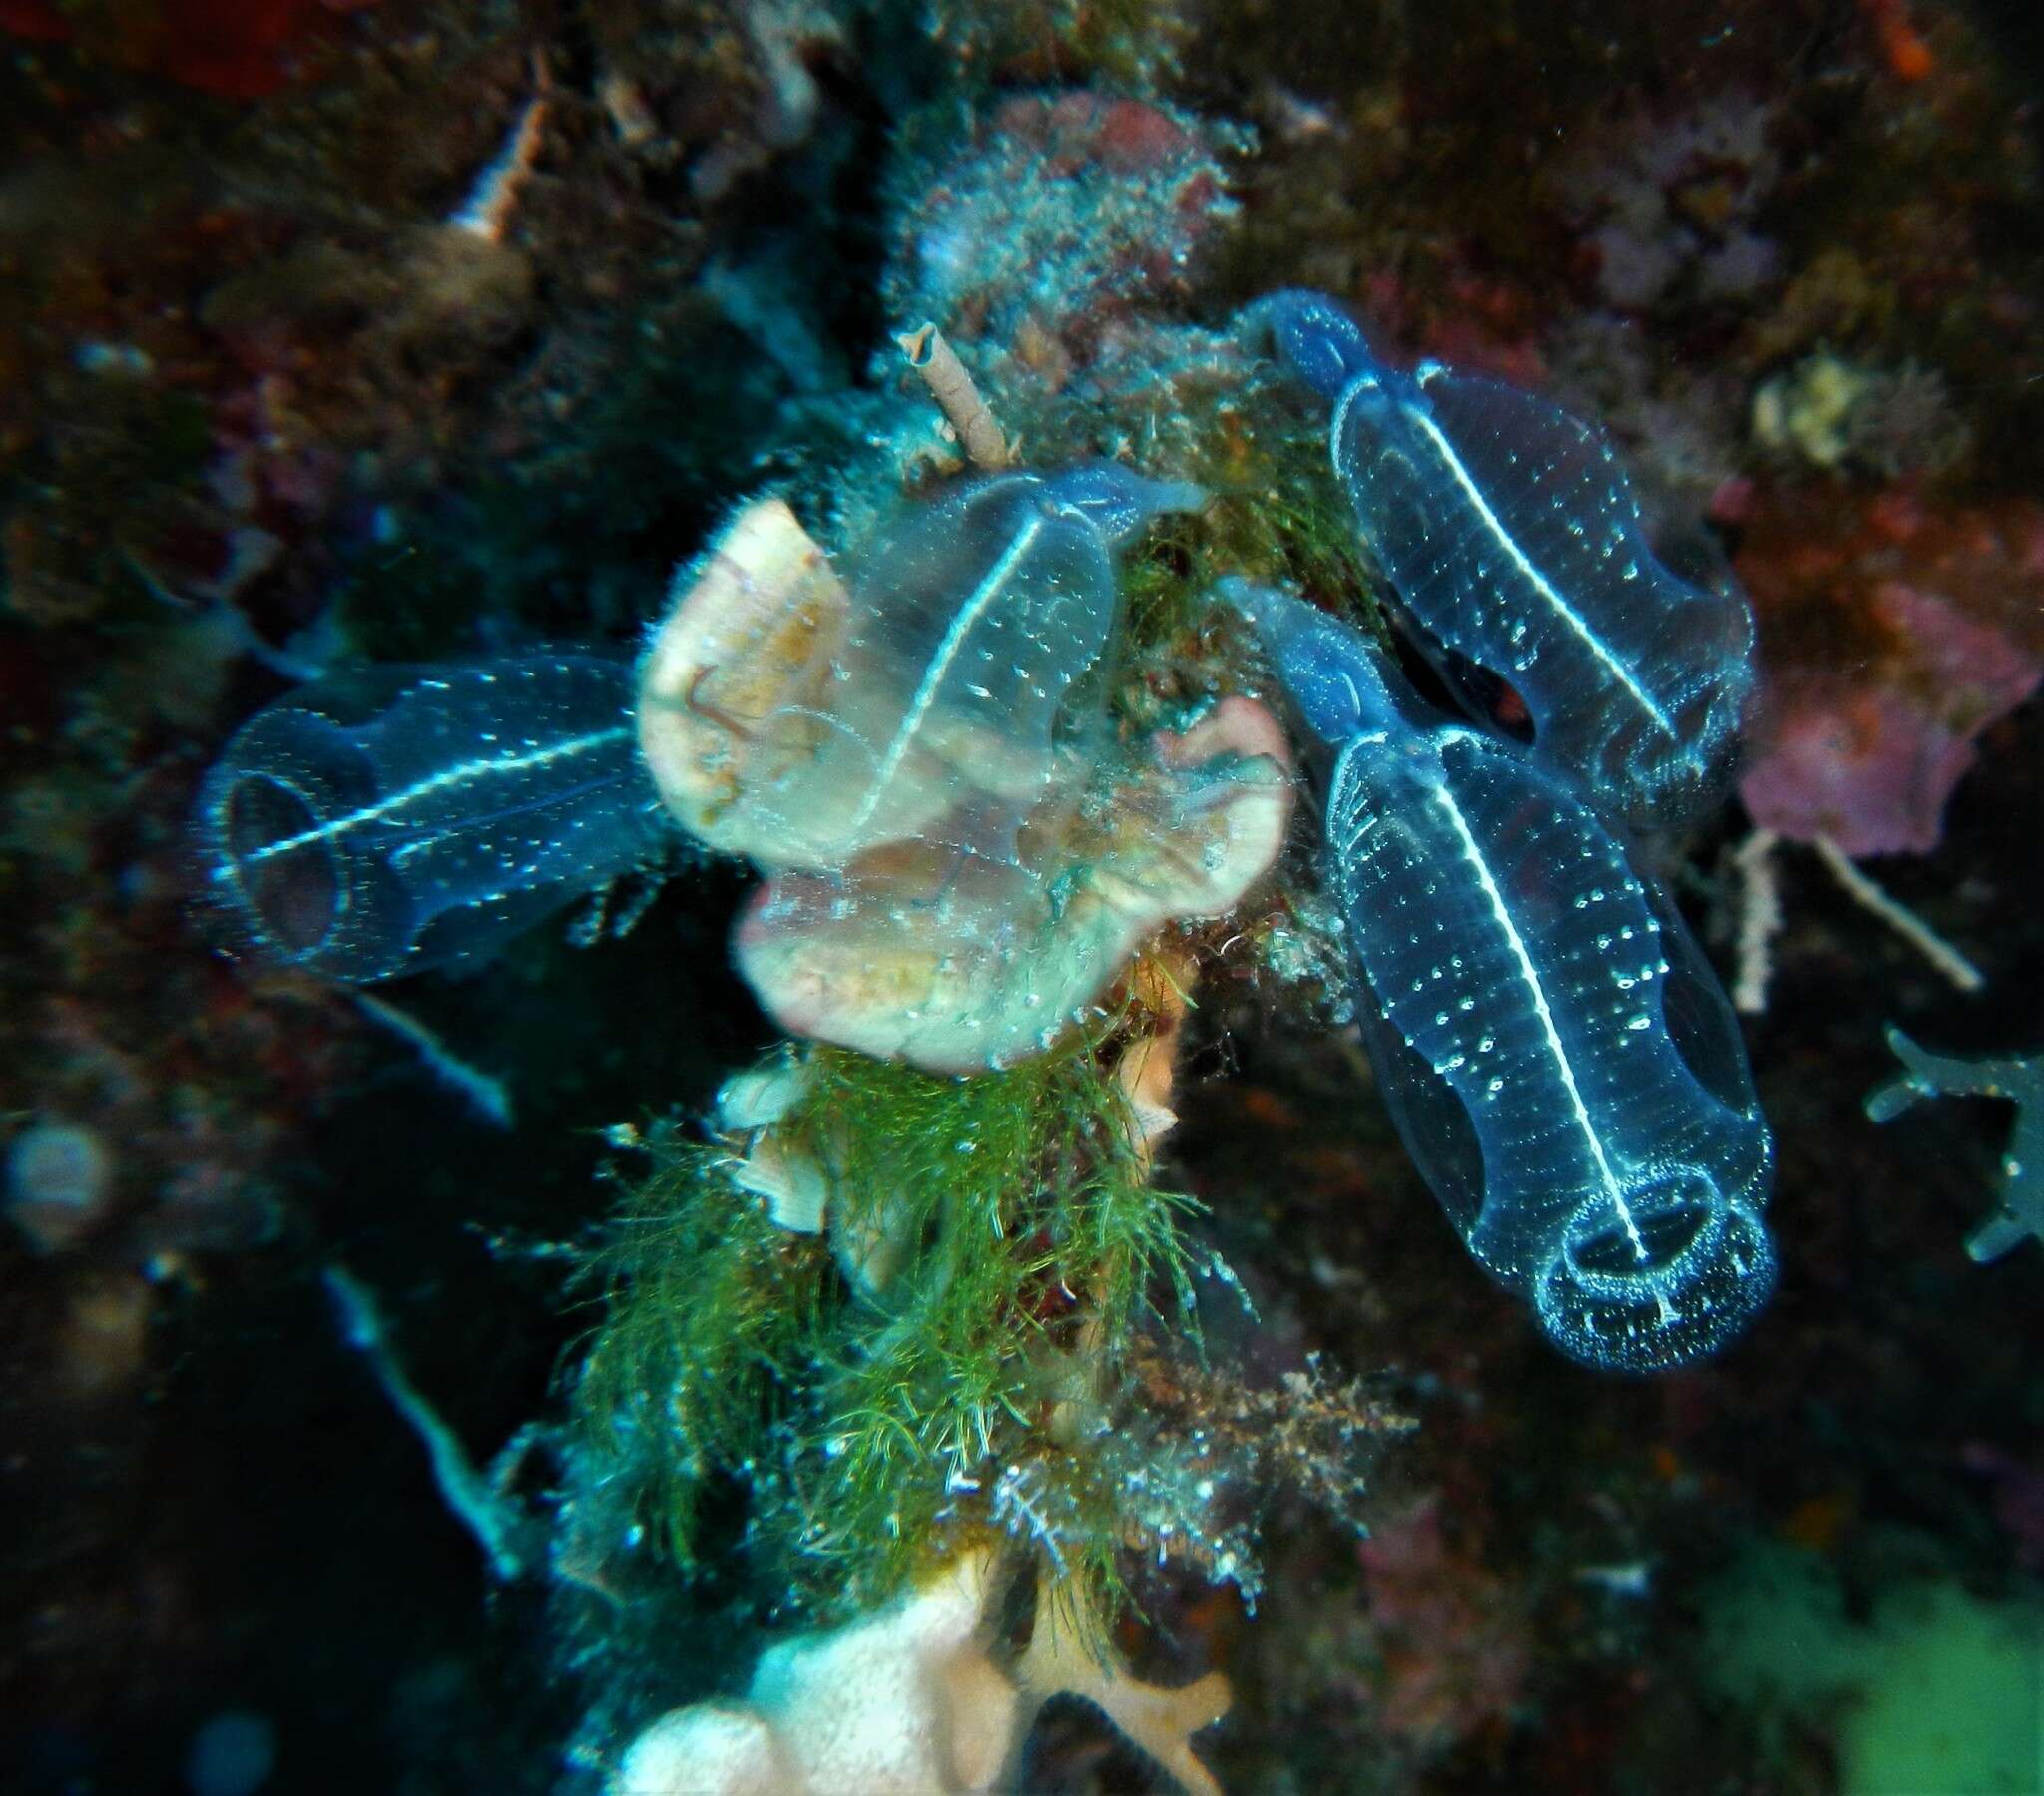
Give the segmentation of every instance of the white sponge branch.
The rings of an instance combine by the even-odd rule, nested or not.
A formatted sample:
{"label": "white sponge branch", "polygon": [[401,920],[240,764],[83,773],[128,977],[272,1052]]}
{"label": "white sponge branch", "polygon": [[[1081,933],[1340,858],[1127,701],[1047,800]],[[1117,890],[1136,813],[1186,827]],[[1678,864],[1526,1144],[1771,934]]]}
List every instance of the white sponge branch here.
{"label": "white sponge branch", "polygon": [[1003,1579],[993,1548],[963,1553],[935,1579],[843,1627],[786,1640],[762,1656],[743,1699],[708,1701],[672,1711],[651,1725],[626,1751],[612,1779],[610,1796],[958,1796],[1009,1788],[1024,1736],[1041,1705],[1057,1694],[1073,1693],[1096,1705],[1119,1730],[1198,1796],[1220,1796],[1220,1786],[1191,1750],[1191,1735],[1224,1715],[1230,1701],[1227,1679],[1214,1672],[1177,1691],[1141,1683],[1113,1653],[1090,1607],[1069,1585],[1040,1580],[1031,1642],[1011,1670],[994,1660],[988,1614]]}

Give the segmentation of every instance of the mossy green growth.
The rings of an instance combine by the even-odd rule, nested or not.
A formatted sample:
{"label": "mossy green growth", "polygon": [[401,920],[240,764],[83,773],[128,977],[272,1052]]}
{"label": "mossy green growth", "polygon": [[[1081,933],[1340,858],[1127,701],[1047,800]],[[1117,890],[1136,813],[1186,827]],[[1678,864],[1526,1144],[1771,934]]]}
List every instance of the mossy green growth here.
{"label": "mossy green growth", "polygon": [[1211,596],[1226,575],[1292,587],[1388,644],[1388,634],[1351,508],[1328,466],[1325,414],[1311,415],[1295,393],[1254,376],[1246,389],[1215,399],[1211,415],[1194,419],[1170,474],[1199,483],[1213,496],[1203,510],[1162,521],[1123,565],[1128,660],[1155,685],[1158,669],[1223,678],[1244,665],[1247,629]]}
{"label": "mossy green growth", "polygon": [[667,1554],[686,1567],[697,1560],[699,1494],[714,1475],[745,1476],[773,1421],[779,1395],[801,1377],[810,1357],[809,1341],[819,1329],[829,1261],[821,1240],[777,1228],[756,1198],[732,1185],[727,1154],[662,1129],[649,1143],[655,1169],[634,1191],[596,1265],[609,1281],[608,1314],[583,1363],[575,1392],[577,1417],[597,1455],[614,1454],[639,1487],[635,1503]]}
{"label": "mossy green growth", "polygon": [[746,1552],[756,1579],[828,1616],[880,1603],[919,1568],[977,1537],[1016,1526],[995,1513],[993,1489],[1020,1465],[1045,1486],[1086,1494],[1083,1524],[1069,1535],[1081,1573],[1104,1600],[1115,1597],[1116,1504],[1085,1472],[1090,1423],[1159,1302],[1181,1330],[1191,1327],[1190,1253],[1176,1226],[1190,1200],[1152,1188],[1133,1142],[1127,1101],[1091,1044],[1080,1043],[1006,1073],[950,1081],[833,1049],[810,1052],[799,1102],[772,1129],[776,1151],[823,1169],[829,1193],[828,1236],[791,1233],[768,1219],[732,1149],[663,1138],[600,1263],[609,1280],[608,1308],[575,1392],[584,1452],[610,1464],[611,1483],[684,1573],[701,1571],[703,1503],[719,1476],[744,1487]]}

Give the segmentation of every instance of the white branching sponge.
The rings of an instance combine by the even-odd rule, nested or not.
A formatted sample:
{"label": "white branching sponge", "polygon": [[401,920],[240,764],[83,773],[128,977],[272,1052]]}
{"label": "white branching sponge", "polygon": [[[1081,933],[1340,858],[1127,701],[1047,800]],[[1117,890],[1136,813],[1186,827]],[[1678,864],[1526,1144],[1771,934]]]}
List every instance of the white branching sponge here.
{"label": "white branching sponge", "polygon": [[953,1796],[1008,1786],[1007,1770],[1038,1709],[1055,1694],[1073,1693],[1097,1705],[1123,1734],[1172,1773],[1195,1796],[1219,1796],[1219,1786],[1191,1750],[1190,1736],[1227,1712],[1227,1678],[1214,1672],[1176,1691],[1136,1681],[1108,1648],[1091,1640],[1090,1615],[1067,1585],[1040,1584],[1031,1644],[1006,1671],[992,1657],[986,1619],[1001,1580],[994,1551],[980,1548],[953,1561],[938,1579],[837,1630],[798,1637],[771,1649],[760,1661],[744,1700],[711,1701],[672,1711],[651,1726],[627,1749],[609,1796]]}

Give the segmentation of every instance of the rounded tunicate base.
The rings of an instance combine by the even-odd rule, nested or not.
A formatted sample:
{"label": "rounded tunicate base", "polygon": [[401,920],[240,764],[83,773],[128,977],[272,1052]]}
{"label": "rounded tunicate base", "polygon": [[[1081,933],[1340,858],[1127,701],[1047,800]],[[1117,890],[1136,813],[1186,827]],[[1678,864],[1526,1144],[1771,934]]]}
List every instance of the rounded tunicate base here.
{"label": "rounded tunicate base", "polygon": [[1536,1279],[1533,1299],[1542,1328],[1567,1355],[1599,1370],[1641,1373],[1664,1371],[1711,1355],[1741,1331],[1771,1295],[1777,1274],[1773,1244],[1759,1216],[1739,1200],[1727,1201],[1702,1176],[1679,1171],[1658,1184],[1627,1192],[1623,1212],[1603,1195],[1583,1205],[1565,1224],[1558,1254]]}

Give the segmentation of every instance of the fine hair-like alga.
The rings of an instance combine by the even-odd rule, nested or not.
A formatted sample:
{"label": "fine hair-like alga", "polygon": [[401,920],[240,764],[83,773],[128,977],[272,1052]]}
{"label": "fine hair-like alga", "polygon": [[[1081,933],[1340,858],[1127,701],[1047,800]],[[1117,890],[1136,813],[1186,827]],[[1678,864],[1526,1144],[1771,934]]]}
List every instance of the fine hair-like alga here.
{"label": "fine hair-like alga", "polygon": [[[736,1521],[754,1572],[798,1607],[832,1618],[872,1607],[920,1571],[1000,1529],[990,1493],[1020,1476],[1077,1501],[1069,1539],[1093,1588],[1115,1594],[1122,1517],[1089,1465],[1090,1448],[1145,1325],[1166,1311],[1175,1334],[1193,1330],[1193,1253],[1178,1226],[1192,1200],[1150,1184],[1122,1087],[1101,1067],[1098,1039],[1081,1039],[1008,1072],[948,1080],[835,1049],[812,1050],[799,1103],[776,1129],[827,1171],[832,1235],[788,1231],[738,1180],[734,1151],[663,1127],[647,1143],[651,1160],[592,1270],[605,1281],[605,1317],[575,1383],[581,1453],[608,1466],[605,1507],[687,1579],[706,1572],[714,1543]],[[878,1233],[906,1246],[897,1271],[876,1289],[842,1270],[828,1243]]]}

